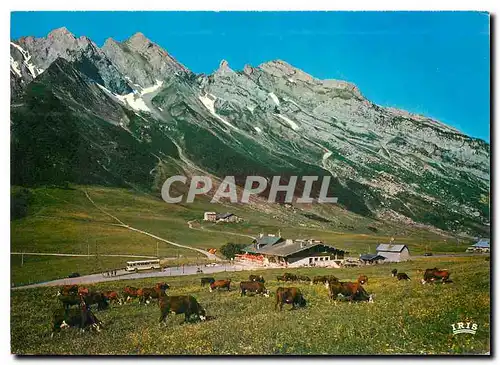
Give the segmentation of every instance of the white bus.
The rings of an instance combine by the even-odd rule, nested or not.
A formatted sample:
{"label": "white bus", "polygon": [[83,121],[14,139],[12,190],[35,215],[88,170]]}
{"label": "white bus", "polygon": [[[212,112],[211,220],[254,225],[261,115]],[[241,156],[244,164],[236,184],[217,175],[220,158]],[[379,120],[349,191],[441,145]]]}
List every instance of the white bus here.
{"label": "white bus", "polygon": [[149,270],[157,269],[160,269],[160,261],[159,259],[155,259],[153,260],[129,261],[127,263],[126,271],[130,271]]}

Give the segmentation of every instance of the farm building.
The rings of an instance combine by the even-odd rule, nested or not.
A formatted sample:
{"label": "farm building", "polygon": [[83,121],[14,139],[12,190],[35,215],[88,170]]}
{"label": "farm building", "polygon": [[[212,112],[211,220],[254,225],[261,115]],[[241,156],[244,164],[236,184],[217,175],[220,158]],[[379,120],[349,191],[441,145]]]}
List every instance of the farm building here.
{"label": "farm building", "polygon": [[386,262],[396,262],[405,261],[409,260],[410,256],[409,250],[406,245],[388,244],[379,244],[376,250],[378,255],[385,257]]}
{"label": "farm building", "polygon": [[209,212],[205,212],[204,215],[204,221],[221,222],[237,222],[241,220],[239,217],[232,213],[223,213]]}
{"label": "farm building", "polygon": [[490,240],[488,239],[480,239],[478,242],[473,245],[469,246],[466,251],[467,252],[474,252],[489,253],[490,251]]}
{"label": "farm building", "polygon": [[217,212],[205,212],[204,215],[204,221],[216,221]]}
{"label": "farm building", "polygon": [[221,214],[217,214],[216,217],[216,221],[219,222],[237,222],[241,220],[239,217],[232,213],[223,213]]}
{"label": "farm building", "polygon": [[360,255],[360,261],[361,261],[365,264],[376,264],[386,259],[385,257],[377,254],[362,254],[364,255]]}
{"label": "farm building", "polygon": [[338,267],[340,262],[344,257],[345,251],[335,248],[317,240],[309,239],[298,239],[300,240],[284,239],[279,236],[268,236],[261,235],[250,245],[243,249],[247,256],[250,255],[261,257],[263,265],[276,264],[282,266],[294,267],[309,266],[331,266]]}

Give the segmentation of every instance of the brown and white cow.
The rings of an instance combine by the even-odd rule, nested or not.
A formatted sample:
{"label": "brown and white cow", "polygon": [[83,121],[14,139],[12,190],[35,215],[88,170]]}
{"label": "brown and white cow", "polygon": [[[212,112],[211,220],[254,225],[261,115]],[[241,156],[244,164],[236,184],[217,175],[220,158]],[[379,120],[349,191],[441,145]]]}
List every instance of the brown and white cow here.
{"label": "brown and white cow", "polygon": [[185,314],[185,321],[183,322],[188,322],[191,316],[195,315],[203,321],[207,319],[205,310],[202,307],[193,296],[189,295],[179,296],[165,296],[167,295],[161,297],[159,304],[161,313],[159,321],[161,323],[165,321],[169,313],[178,314]]}
{"label": "brown and white cow", "polygon": [[256,281],[242,281],[244,282],[240,282],[240,284],[241,296],[245,296],[247,292],[264,295],[265,297],[269,297],[270,291],[266,289],[263,283]]}

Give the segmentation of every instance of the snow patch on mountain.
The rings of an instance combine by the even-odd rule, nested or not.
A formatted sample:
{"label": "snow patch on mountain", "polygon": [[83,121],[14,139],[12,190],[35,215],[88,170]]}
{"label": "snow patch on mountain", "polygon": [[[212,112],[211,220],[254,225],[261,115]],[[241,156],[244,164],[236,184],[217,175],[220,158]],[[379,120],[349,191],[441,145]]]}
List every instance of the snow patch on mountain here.
{"label": "snow patch on mountain", "polygon": [[233,129],[238,129],[215,112],[215,102],[218,98],[211,94],[206,94],[208,95],[199,95],[199,99],[202,103],[209,111],[214,117],[222,122],[226,125]]}
{"label": "snow patch on mountain", "polygon": [[11,70],[13,70],[19,77],[23,77],[22,76],[18,62],[11,56],[10,59],[10,64]]}
{"label": "snow patch on mountain", "polygon": [[279,106],[280,104],[278,97],[273,93],[271,92],[268,94],[274,102],[275,104]]}
{"label": "snow patch on mountain", "polygon": [[279,114],[275,114],[273,115],[277,116],[289,124],[294,131],[296,131],[300,129],[300,127],[293,121],[287,117],[283,115]]}
{"label": "snow patch on mountain", "polygon": [[[39,75],[44,71],[44,69],[36,67],[33,63],[30,62],[31,58],[31,55],[25,50],[20,46],[12,42],[9,43],[14,47],[19,50],[23,57],[23,62],[24,64],[28,69],[32,77],[35,78]],[[11,67],[13,63],[13,59],[11,56]],[[18,63],[14,60],[16,66],[18,67]],[[18,75],[21,76],[20,69]]]}
{"label": "snow patch on mountain", "polygon": [[125,95],[118,95],[112,92],[103,86],[97,83],[98,86],[117,100],[134,110],[139,111],[151,112],[151,110],[148,106],[143,98],[144,95],[150,94],[158,90],[163,85],[163,81],[157,80],[153,86],[142,89],[139,93],[137,90],[133,90],[133,92]]}

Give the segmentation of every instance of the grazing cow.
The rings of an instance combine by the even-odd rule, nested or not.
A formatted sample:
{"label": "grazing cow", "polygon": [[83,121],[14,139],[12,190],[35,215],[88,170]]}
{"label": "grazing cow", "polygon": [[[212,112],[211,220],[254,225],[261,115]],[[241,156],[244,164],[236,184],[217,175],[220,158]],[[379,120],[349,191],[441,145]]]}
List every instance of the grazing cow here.
{"label": "grazing cow", "polygon": [[290,287],[282,288],[284,287],[279,287],[276,292],[276,296],[275,311],[279,305],[280,312],[282,310],[284,303],[292,305],[291,311],[297,307],[295,306],[302,307],[306,307],[306,301],[303,296],[299,289],[295,287]]}
{"label": "grazing cow", "polygon": [[421,280],[422,284],[431,283],[435,282],[437,280],[441,280],[442,283],[450,282],[449,278],[450,274],[447,270],[440,270],[436,268],[431,268],[433,269],[426,269],[425,273],[424,274],[424,278]]}
{"label": "grazing cow", "polygon": [[123,294],[125,298],[125,301],[128,302],[134,298],[137,298],[138,296],[137,292],[138,290],[137,288],[133,287],[126,286],[123,291]]}
{"label": "grazing cow", "polygon": [[228,292],[230,290],[230,286],[231,280],[229,279],[227,280],[218,280],[210,284],[209,290],[211,292],[216,289],[220,289],[227,288]]}
{"label": "grazing cow", "polygon": [[107,298],[103,295],[103,293],[97,291],[93,292],[91,291],[86,295],[82,295],[83,301],[84,301],[86,306],[89,307],[92,305],[97,304],[97,310],[104,310],[108,308],[109,307],[109,303]]}
{"label": "grazing cow", "polygon": [[309,282],[312,280],[307,276],[299,275],[298,278],[299,281],[304,282]]}
{"label": "grazing cow", "polygon": [[58,296],[61,295],[67,296],[70,295],[77,295],[78,293],[78,285],[65,285],[61,288],[60,288],[57,294]]}
{"label": "grazing cow", "polygon": [[149,304],[150,301],[154,299],[158,299],[166,294],[165,290],[155,287],[151,288],[144,288],[138,289],[137,294],[139,301],[140,304],[144,303],[145,304]]}
{"label": "grazing cow", "polygon": [[206,320],[206,312],[193,296],[189,295],[190,296],[164,296],[161,298],[159,303],[161,314],[159,322],[163,322],[167,317],[169,313],[180,314],[185,313],[185,318],[184,322],[188,322],[190,318],[193,314],[199,317],[202,321]]}
{"label": "grazing cow", "polygon": [[103,326],[102,322],[94,315],[90,309],[83,305],[82,307],[69,309],[71,310],[57,309],[53,314],[53,323],[51,337],[53,337],[54,333],[62,331],[61,329],[72,327],[78,327],[83,330],[88,327],[96,330],[100,333],[100,327]]}
{"label": "grazing cow", "polygon": [[253,281],[263,283],[265,283],[265,280],[262,275],[256,276],[258,275],[250,275],[249,277],[249,281]]}
{"label": "grazing cow", "polygon": [[117,303],[120,305],[124,304],[122,299],[116,291],[105,291],[101,294],[111,303]]}
{"label": "grazing cow", "polygon": [[76,294],[68,295],[61,294],[57,296],[59,300],[62,304],[64,309],[67,310],[72,306],[76,305],[80,305],[81,301],[81,297],[80,296]]}
{"label": "grazing cow", "polygon": [[284,282],[293,281],[298,281],[298,276],[290,273],[285,273],[282,275],[277,277],[277,280],[280,281],[286,281]]}
{"label": "grazing cow", "polygon": [[202,287],[206,285],[206,284],[210,284],[216,281],[215,280],[213,277],[204,277],[202,278],[201,279],[201,285]]}
{"label": "grazing cow", "polygon": [[311,282],[311,285],[321,283],[326,285],[327,287],[330,280],[331,281],[339,281],[337,280],[339,279],[332,275],[328,275],[330,276],[315,276]]}
{"label": "grazing cow", "polygon": [[356,300],[367,300],[371,302],[373,301],[373,297],[369,295],[362,286],[362,281],[366,282],[367,278],[360,276],[356,282],[348,282],[330,281],[328,287],[330,300],[334,301],[338,299],[339,293],[342,297],[346,297],[349,301]]}
{"label": "grazing cow", "polygon": [[265,297],[269,297],[269,290],[266,289],[263,283],[256,281],[244,281],[240,283],[241,296],[245,296],[247,292],[251,292],[257,294],[261,294],[265,296]]}
{"label": "grazing cow", "polygon": [[410,280],[410,277],[405,273],[397,273],[397,279],[398,281],[405,280]]}

